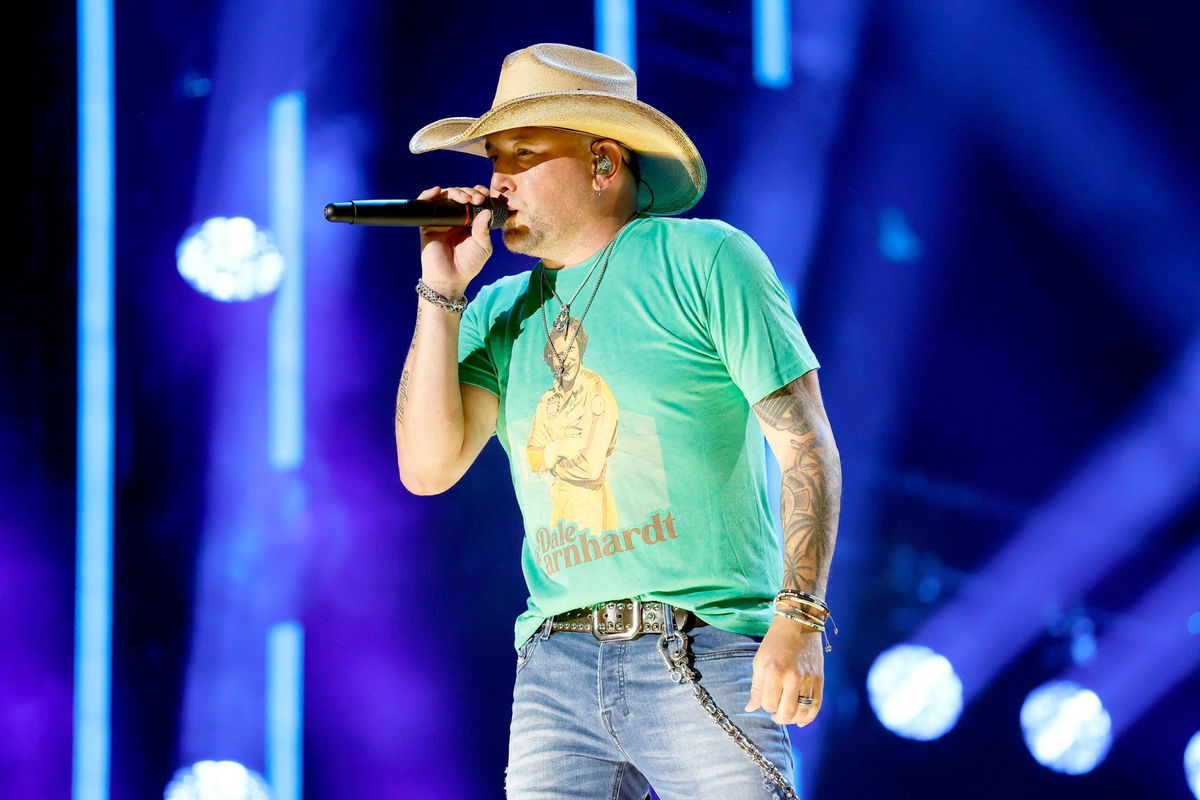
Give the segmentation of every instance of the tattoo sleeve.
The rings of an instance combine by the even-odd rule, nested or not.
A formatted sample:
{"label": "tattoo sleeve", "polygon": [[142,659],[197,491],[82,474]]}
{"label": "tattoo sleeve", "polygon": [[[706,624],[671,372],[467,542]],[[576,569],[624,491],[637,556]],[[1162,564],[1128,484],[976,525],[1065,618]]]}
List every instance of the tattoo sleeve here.
{"label": "tattoo sleeve", "polygon": [[798,380],[772,393],[753,407],[766,428],[785,433],[790,444],[785,455],[776,447],[782,465],[781,518],[783,534],[784,565],[783,588],[798,589],[824,598],[835,540],[840,505],[841,485],[840,459],[829,427],[819,406]]}
{"label": "tattoo sleeve", "polygon": [[410,378],[411,367],[409,360],[416,345],[416,338],[419,330],[421,311],[421,305],[418,304],[412,339],[404,367],[399,382],[395,406],[395,425],[403,425],[407,400],[407,391]]}

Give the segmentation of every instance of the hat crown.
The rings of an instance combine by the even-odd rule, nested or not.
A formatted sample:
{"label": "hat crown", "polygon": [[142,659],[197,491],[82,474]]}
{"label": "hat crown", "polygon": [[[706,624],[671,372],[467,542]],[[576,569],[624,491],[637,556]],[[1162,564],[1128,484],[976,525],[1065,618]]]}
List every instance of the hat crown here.
{"label": "hat crown", "polygon": [[637,101],[636,75],[627,65],[616,59],[594,51],[563,44],[538,44],[511,53],[504,59],[492,108],[520,98],[550,92],[569,92],[573,91],[602,93],[628,100]]}

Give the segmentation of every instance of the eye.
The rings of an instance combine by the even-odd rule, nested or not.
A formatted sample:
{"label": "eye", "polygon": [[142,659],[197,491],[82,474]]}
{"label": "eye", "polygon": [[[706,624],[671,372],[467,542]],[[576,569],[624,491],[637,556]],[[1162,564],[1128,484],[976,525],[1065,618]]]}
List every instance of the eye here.
{"label": "eye", "polygon": [[529,156],[533,155],[533,151],[526,148],[516,148],[515,153],[518,157],[522,157]]}

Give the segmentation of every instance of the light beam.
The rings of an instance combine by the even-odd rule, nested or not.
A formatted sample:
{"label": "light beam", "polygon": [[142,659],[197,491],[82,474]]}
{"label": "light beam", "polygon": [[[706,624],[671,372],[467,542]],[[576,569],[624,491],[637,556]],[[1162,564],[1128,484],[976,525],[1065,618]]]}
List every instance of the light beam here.
{"label": "light beam", "polygon": [[1007,662],[1023,649],[1041,630],[1047,613],[1074,603],[1100,578],[1182,508],[1200,479],[1200,356],[1199,337],[1188,346],[1170,374],[1154,390],[1146,403],[1116,428],[1121,431],[1093,453],[1077,474],[1042,507],[1033,513],[1007,546],[912,639],[950,657],[964,681],[964,700],[969,703]]}
{"label": "light beam", "polygon": [[111,0],[80,0],[77,7],[79,220],[77,386],[77,522],[75,672],[72,796],[76,800],[106,800],[109,792],[110,758],[114,428],[114,157],[113,14]]}
{"label": "light beam", "polygon": [[619,60],[636,71],[636,9],[635,0],[595,0],[594,12],[595,24],[596,50]]}

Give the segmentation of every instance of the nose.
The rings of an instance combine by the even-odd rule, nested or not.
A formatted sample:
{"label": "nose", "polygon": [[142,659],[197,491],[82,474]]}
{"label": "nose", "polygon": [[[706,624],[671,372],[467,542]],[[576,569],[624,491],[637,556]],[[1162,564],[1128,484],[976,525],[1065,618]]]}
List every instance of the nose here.
{"label": "nose", "polygon": [[493,194],[504,195],[516,188],[512,176],[497,169],[492,174],[489,187]]}

